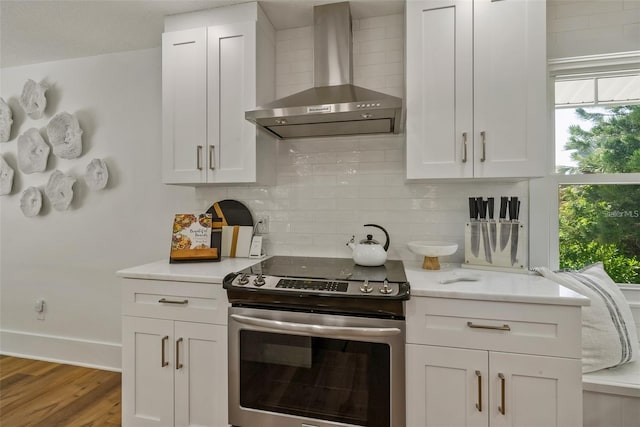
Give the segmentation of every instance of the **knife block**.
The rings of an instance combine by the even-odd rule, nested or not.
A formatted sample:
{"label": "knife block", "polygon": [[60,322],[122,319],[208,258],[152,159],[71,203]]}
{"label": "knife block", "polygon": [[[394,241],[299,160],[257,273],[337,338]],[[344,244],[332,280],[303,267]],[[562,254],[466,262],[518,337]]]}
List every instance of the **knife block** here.
{"label": "knife block", "polygon": [[475,220],[465,223],[465,266],[489,269],[512,271],[528,271],[528,231],[526,225],[516,221]]}

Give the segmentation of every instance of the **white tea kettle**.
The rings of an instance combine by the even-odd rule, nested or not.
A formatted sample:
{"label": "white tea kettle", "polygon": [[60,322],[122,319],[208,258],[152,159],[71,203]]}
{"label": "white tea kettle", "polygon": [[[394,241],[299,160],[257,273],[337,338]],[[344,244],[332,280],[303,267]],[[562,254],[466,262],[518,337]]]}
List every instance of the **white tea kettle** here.
{"label": "white tea kettle", "polygon": [[381,226],[374,224],[365,224],[364,227],[374,227],[378,228],[384,232],[386,239],[384,246],[381,245],[378,241],[374,240],[372,235],[368,234],[365,239],[361,240],[357,245],[355,242],[355,236],[353,236],[347,244],[352,250],[352,256],[355,263],[361,266],[381,266],[386,262],[387,256],[387,250],[389,246],[389,236],[386,230]]}

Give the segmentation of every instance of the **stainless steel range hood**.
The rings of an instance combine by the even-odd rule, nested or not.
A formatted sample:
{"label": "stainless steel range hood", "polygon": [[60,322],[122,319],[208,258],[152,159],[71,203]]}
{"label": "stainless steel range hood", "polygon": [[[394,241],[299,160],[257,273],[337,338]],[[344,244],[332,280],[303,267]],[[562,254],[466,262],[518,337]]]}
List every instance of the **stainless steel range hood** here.
{"label": "stainless steel range hood", "polygon": [[351,15],[348,1],[318,6],[314,6],[314,87],[280,99],[245,113],[245,118],[281,139],[346,135],[386,133],[399,133],[402,99],[353,85],[352,42]]}

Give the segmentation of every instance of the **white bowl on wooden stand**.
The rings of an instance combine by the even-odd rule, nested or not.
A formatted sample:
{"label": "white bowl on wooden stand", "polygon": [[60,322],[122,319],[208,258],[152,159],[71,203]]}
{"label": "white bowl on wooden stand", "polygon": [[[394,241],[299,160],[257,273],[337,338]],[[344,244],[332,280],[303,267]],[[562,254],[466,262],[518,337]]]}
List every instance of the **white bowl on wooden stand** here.
{"label": "white bowl on wooden stand", "polygon": [[456,243],[445,242],[441,241],[413,241],[408,243],[409,249],[416,254],[424,256],[422,268],[428,270],[440,270],[440,265],[438,257],[451,255],[455,253],[458,247]]}

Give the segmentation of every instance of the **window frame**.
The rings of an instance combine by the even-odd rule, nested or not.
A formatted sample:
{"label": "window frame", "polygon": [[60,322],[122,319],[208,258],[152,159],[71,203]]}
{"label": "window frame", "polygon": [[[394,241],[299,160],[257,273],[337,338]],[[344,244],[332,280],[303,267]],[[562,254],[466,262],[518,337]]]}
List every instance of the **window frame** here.
{"label": "window frame", "polygon": [[[640,173],[634,173],[565,175],[556,173],[555,156],[555,80],[560,76],[607,73],[619,71],[622,75],[626,70],[640,69],[640,51],[554,59],[548,60],[548,82],[547,86],[548,112],[548,140],[546,146],[545,167],[546,175],[538,179],[531,179],[529,183],[530,213],[530,263],[531,267],[542,265],[555,270],[559,268],[559,186],[563,184],[640,184]],[[620,284],[625,287],[630,284]]]}

